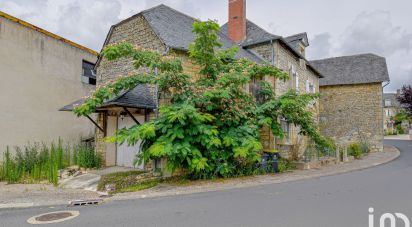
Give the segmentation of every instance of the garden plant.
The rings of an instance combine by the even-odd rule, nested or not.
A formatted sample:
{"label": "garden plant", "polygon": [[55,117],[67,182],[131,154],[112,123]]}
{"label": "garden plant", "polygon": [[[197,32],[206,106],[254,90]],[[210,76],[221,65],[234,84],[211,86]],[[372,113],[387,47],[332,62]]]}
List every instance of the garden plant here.
{"label": "garden plant", "polygon": [[[293,124],[300,126],[300,133],[309,136],[318,148],[331,147],[331,142],[319,134],[313,113],[309,109],[319,94],[300,94],[293,89],[279,96],[275,95],[273,85],[263,79],[271,77],[285,81],[289,79],[288,74],[268,63],[259,64],[245,59],[236,58],[238,47],[223,49],[218,37],[219,26],[215,21],[196,22],[192,25],[195,39],[188,49],[190,61],[200,68],[198,75],[190,75],[184,72],[181,59],[170,53],[166,55],[129,44],[124,42],[106,47],[101,54],[109,60],[128,59],[132,60],[137,73],[125,76],[120,76],[116,79],[98,87],[93,94],[74,110],[78,116],[88,115],[106,100],[114,97],[123,91],[131,89],[140,84],[152,84],[158,87],[159,93],[168,94],[171,98],[169,103],[160,107],[158,117],[146,123],[119,130],[116,134],[108,139],[112,142],[135,144],[138,140],[142,141],[138,161],[166,158],[168,168],[173,171],[177,169],[184,170],[190,177],[195,179],[247,175],[256,173],[262,150],[260,131],[265,127],[269,128],[274,136],[282,138],[284,133],[279,122],[282,118]],[[254,95],[244,88],[254,81],[258,89]]]}

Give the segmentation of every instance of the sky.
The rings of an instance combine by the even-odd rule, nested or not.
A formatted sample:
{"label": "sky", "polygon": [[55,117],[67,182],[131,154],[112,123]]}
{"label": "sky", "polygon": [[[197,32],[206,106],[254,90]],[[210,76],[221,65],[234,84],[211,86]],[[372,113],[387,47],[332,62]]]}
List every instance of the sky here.
{"label": "sky", "polygon": [[[265,0],[247,0],[247,18],[273,34],[285,36],[302,32],[307,32],[309,39],[310,45],[306,51],[307,58],[311,60],[316,59],[363,53],[374,53],[386,58],[391,80],[390,84],[384,88],[386,92],[394,92],[404,84],[412,84],[412,0]],[[97,51],[100,51],[110,26],[145,9],[162,3],[201,20],[213,19],[222,24],[227,21],[228,13],[228,0],[222,0],[59,0],[0,0],[0,10]]]}

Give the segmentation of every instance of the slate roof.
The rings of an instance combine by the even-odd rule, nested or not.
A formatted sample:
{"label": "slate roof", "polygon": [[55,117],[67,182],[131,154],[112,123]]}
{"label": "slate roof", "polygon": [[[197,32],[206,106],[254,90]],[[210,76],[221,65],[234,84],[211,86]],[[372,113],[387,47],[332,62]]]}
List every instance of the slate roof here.
{"label": "slate roof", "polygon": [[[98,110],[102,108],[114,106],[134,108],[151,109],[156,109],[156,103],[152,97],[148,85],[142,84],[135,87],[136,88],[124,92],[116,97],[110,100],[105,102],[96,109]],[[72,111],[75,107],[84,103],[85,99],[80,99],[63,107],[58,111]]]}
{"label": "slate roof", "polygon": [[349,56],[337,57],[311,61],[311,64],[324,75],[324,79],[320,79],[320,86],[333,85],[356,84],[371,83],[389,81],[389,77],[385,58],[372,54],[360,54]]}
{"label": "slate roof", "polygon": [[[277,40],[284,46],[288,49],[297,57],[305,60],[308,67],[320,77],[322,78],[324,76],[319,72],[311,65],[309,61],[306,60],[304,56],[299,53],[291,44],[286,41],[286,39],[281,36],[275,35],[268,32],[254,23],[247,19],[246,24],[246,36],[245,40],[238,44],[246,50],[250,46]],[[221,26],[221,30],[224,34],[228,34],[228,23]],[[307,34],[305,33],[300,33],[298,35]]]}
{"label": "slate roof", "polygon": [[126,91],[122,94],[108,101],[107,101],[100,106],[99,105],[99,109],[105,107],[111,106],[115,106],[135,108],[152,109],[156,109],[156,103],[152,97],[153,97],[150,92],[149,88],[147,84],[139,84],[134,88],[130,90]]}
{"label": "slate roof", "polygon": [[[249,20],[246,20],[246,36],[245,40],[238,44],[245,47],[259,43],[266,42],[272,40],[279,39],[282,37],[270,33],[266,31],[265,30]],[[221,30],[224,34],[228,34],[228,23],[225,23],[225,24],[221,26]]]}
{"label": "slate roof", "polygon": [[302,42],[304,46],[307,47],[309,46],[309,42],[307,37],[307,33],[306,32],[302,32],[304,33],[301,33],[289,36],[284,38],[287,43],[293,47],[296,51],[300,51],[300,45]]}
{"label": "slate roof", "polygon": [[[168,47],[172,49],[187,51],[190,43],[194,41],[195,35],[192,31],[192,27],[193,23],[196,19],[163,4],[147,9],[112,26],[107,37],[104,46],[108,43],[111,33],[115,27],[132,19],[140,15],[144,17],[161,41]],[[247,50],[240,48],[235,58],[245,58],[259,63],[264,61],[262,58]],[[229,39],[225,33],[219,32],[219,38],[224,49],[237,45],[236,43]]]}
{"label": "slate roof", "polygon": [[[397,94],[395,93],[383,93],[383,103],[384,107],[399,107],[401,106],[397,99],[396,100]],[[390,106],[386,106],[385,104],[385,100],[390,100],[391,104]]]}
{"label": "slate roof", "polygon": [[298,43],[302,41],[305,46],[305,47],[309,46],[309,42],[307,37],[307,33],[305,32],[301,33],[300,33],[285,37],[284,39],[290,44],[293,46]]}
{"label": "slate roof", "polygon": [[75,107],[84,103],[85,99],[82,98],[82,99],[77,100],[69,104],[64,106],[65,107],[60,108],[59,111],[73,111]]}

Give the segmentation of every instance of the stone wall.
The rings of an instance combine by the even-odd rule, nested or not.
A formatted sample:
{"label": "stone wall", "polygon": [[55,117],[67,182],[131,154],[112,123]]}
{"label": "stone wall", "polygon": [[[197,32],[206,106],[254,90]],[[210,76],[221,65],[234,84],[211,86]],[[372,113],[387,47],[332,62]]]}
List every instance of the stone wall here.
{"label": "stone wall", "polygon": [[320,104],[320,125],[321,131],[324,135],[332,138],[340,145],[345,146],[355,142],[365,141],[371,145],[372,151],[383,151],[383,120],[382,97],[382,88],[381,83],[373,83],[371,84],[343,85],[331,86],[320,86],[321,93]]}
{"label": "stone wall", "polygon": [[[141,48],[157,51],[163,54],[166,54],[174,58],[178,58],[182,60],[182,64],[184,69],[184,73],[197,77],[199,71],[199,67],[193,64],[186,53],[182,51],[177,51],[169,49],[166,53],[166,47],[156,35],[147,22],[142,16],[138,16],[121,23],[114,28],[108,39],[108,45],[119,43],[125,41]],[[113,61],[109,61],[103,58],[97,67],[97,85],[101,85],[118,77],[121,76],[137,73],[133,66],[131,59],[121,59]],[[107,152],[115,152],[113,147],[108,145],[104,140],[104,133],[98,130],[96,132],[96,151],[102,153],[102,157],[107,157]],[[107,128],[107,117],[102,112],[98,117],[98,124]],[[161,105],[169,102],[169,95],[167,94],[159,94],[160,99],[159,104]],[[121,110],[114,110],[109,113],[110,116],[115,116],[119,114]],[[106,164],[111,165],[115,164],[113,160],[106,159]],[[157,100],[157,95],[153,86],[152,89],[153,97]],[[155,117],[155,113],[151,112],[149,118],[151,119]],[[146,163],[144,167],[148,167]]]}
{"label": "stone wall", "polygon": [[[274,42],[255,45],[248,48],[250,50],[258,54],[268,62],[273,62],[274,65],[280,69],[290,74],[290,68],[292,64],[299,76],[298,82],[298,91],[303,94],[306,93],[306,82],[307,80],[314,85],[315,92],[319,92],[319,79],[316,74],[305,66],[300,64],[300,59],[295,56],[291,51],[277,41]],[[292,125],[290,125],[291,132],[290,133],[290,138],[288,141],[274,138],[269,129],[262,130],[261,134],[263,139],[263,145],[266,150],[276,149],[284,151],[284,155],[288,155],[289,151],[296,150],[293,152],[297,153],[297,156],[302,156],[306,148],[308,141],[307,137],[299,135],[299,128]],[[266,78],[266,80],[273,84],[275,88],[275,92],[277,96],[284,95],[290,88],[297,88],[291,74],[290,79],[286,81],[272,78]],[[317,101],[310,105],[310,110],[314,113],[315,121],[318,122],[319,110],[319,102]]]}
{"label": "stone wall", "polygon": [[[153,31],[144,17],[140,15],[117,25],[109,36],[108,39],[108,45],[124,42],[127,42],[145,49],[148,49],[158,51],[162,53],[167,49]],[[104,58],[102,58],[97,68],[97,86],[111,79],[113,79],[119,76],[125,76],[131,73],[135,72],[132,63],[131,59],[120,59],[113,61],[109,61]]]}
{"label": "stone wall", "polygon": [[[167,49],[151,28],[143,16],[139,15],[123,22],[114,27],[108,38],[108,45],[114,44],[122,42],[127,42],[145,49],[149,49],[161,52],[162,53]],[[113,61],[109,61],[104,58],[102,58],[96,68],[97,74],[97,86],[101,85],[120,76],[124,76],[136,73],[136,71],[133,66],[131,59],[120,59]],[[104,140],[104,133],[97,129],[96,132],[96,151],[101,153],[104,158],[106,157],[106,152],[108,152],[108,145]],[[107,117],[101,112],[98,117],[98,124],[107,129]],[[111,160],[105,160],[106,165],[111,165],[116,164]],[[109,114],[113,116],[117,114],[117,112],[113,112]]]}

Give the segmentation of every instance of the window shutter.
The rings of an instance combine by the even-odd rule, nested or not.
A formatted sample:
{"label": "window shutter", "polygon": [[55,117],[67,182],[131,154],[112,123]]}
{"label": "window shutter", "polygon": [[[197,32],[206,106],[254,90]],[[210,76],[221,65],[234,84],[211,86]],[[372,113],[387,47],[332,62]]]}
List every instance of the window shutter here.
{"label": "window shutter", "polygon": [[306,80],[306,92],[309,93],[310,91],[310,89],[309,80]]}

